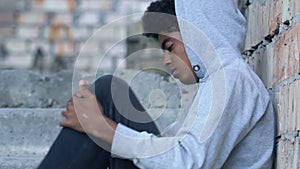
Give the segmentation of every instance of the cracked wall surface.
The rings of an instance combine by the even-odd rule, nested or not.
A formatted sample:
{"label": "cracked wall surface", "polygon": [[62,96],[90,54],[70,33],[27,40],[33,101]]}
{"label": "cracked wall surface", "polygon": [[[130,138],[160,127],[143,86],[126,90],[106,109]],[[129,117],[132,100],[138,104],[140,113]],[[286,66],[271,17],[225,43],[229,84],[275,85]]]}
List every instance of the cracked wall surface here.
{"label": "cracked wall surface", "polygon": [[300,113],[300,0],[240,0],[238,3],[248,21],[248,30],[245,47],[243,55],[245,59],[262,80],[270,93],[277,116],[277,123],[278,127],[276,143],[276,157],[275,166],[279,169],[292,169],[300,167],[300,163],[299,159],[300,153],[299,149]]}

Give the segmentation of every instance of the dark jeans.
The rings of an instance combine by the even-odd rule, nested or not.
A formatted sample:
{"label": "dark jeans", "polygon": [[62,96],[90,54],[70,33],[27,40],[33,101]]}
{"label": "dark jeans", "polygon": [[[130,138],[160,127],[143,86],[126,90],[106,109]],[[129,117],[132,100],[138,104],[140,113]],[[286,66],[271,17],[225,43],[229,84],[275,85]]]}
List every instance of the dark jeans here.
{"label": "dark jeans", "polygon": [[[137,168],[131,161],[117,158],[112,158],[110,153],[106,151],[93,142],[86,134],[80,133],[69,128],[63,128],[44,159],[41,163],[38,169],[107,169],[107,167],[114,169],[132,169]],[[95,86],[95,94],[98,100],[102,105],[105,115],[118,123],[121,123],[129,127],[138,131],[146,131],[158,135],[159,131],[147,113],[141,113],[145,112],[143,106],[141,105],[132,91],[128,86],[127,83],[110,75],[109,75],[98,78],[94,84]],[[125,104],[123,105],[118,103],[117,107],[113,101],[113,98],[119,97],[125,100],[129,93],[129,98],[125,103],[130,100],[134,108],[139,111],[125,112],[123,111],[130,111],[129,106]],[[133,116],[131,117],[137,116],[141,117],[145,120],[150,122],[144,123],[140,123],[129,120],[123,116],[126,112],[126,117]],[[90,87],[92,91],[94,86]],[[122,114],[118,113],[122,111]],[[139,113],[138,115],[134,114]]]}

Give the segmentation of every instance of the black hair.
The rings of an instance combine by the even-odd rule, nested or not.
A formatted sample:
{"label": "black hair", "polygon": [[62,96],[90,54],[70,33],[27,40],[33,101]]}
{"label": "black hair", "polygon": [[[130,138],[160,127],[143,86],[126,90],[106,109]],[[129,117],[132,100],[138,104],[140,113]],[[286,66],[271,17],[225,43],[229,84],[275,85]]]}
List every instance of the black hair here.
{"label": "black hair", "polygon": [[142,18],[144,33],[143,35],[147,37],[151,37],[157,39],[158,39],[158,34],[161,32],[170,32],[179,31],[178,20],[177,22],[174,0],[157,0],[159,1],[152,2],[145,12]]}

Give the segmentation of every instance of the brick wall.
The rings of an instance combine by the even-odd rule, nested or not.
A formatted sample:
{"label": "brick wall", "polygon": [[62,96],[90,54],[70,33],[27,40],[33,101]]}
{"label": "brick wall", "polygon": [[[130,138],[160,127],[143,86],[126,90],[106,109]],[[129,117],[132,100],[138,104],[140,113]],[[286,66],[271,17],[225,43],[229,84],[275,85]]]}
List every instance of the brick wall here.
{"label": "brick wall", "polygon": [[244,54],[245,59],[262,80],[269,91],[271,95],[278,118],[277,124],[278,128],[276,144],[277,146],[276,168],[281,169],[289,169],[300,168],[299,132],[300,130],[300,0],[239,0],[239,6],[244,12],[248,20],[248,31]]}
{"label": "brick wall", "polygon": [[[4,66],[16,68],[30,68],[32,64],[34,54],[37,46],[41,46],[44,50],[46,57],[46,62],[45,67],[50,68],[53,63],[55,56],[62,55],[72,61],[77,56],[87,40],[101,27],[115,20],[135,12],[140,12],[145,10],[150,0],[95,0],[24,0],[20,1],[12,0],[4,0],[5,3],[11,2],[10,9],[0,8],[0,43],[4,43],[9,52],[9,56],[4,60],[0,58],[0,68]],[[92,48],[84,51],[84,55],[88,57],[87,60],[99,60],[99,55],[107,53],[105,46],[114,47],[113,43],[116,38],[126,35],[126,26],[122,25],[116,25],[110,32],[106,32],[99,36],[93,39]],[[108,64],[101,65],[104,70],[110,69],[112,63],[121,60],[125,55],[125,46],[123,46],[124,49],[119,50],[113,47],[114,53],[106,58],[114,58],[104,61]],[[87,62],[80,65],[84,68],[98,67],[98,62]]]}

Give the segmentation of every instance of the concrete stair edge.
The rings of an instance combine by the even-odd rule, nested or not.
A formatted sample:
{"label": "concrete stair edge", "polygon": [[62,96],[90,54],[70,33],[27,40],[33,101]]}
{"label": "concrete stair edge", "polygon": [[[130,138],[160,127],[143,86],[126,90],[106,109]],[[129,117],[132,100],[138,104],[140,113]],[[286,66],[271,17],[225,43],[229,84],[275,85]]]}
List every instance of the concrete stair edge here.
{"label": "concrete stair edge", "polygon": [[[1,126],[0,131],[0,135],[5,137],[0,138],[0,169],[35,169],[39,163],[48,151],[58,134],[61,128],[58,124],[63,118],[60,112],[64,109],[53,108],[0,108],[0,122]],[[170,109],[163,110],[161,107],[156,109],[152,109],[152,116],[156,119],[155,122],[158,125],[159,129],[165,128],[169,124],[176,118],[176,110]]]}

